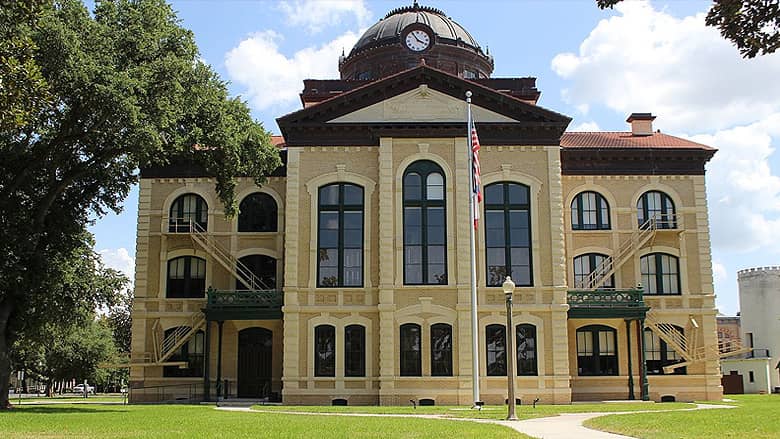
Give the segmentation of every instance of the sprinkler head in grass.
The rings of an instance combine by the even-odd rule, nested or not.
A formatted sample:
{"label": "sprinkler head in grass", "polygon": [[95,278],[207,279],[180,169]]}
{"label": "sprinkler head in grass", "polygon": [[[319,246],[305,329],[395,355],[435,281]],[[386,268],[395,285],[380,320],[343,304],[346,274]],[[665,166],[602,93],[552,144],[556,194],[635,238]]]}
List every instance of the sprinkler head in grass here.
{"label": "sprinkler head in grass", "polygon": [[540,397],[539,399],[538,397],[534,399],[533,403],[533,407],[534,409],[536,408],[536,404],[540,401]]}

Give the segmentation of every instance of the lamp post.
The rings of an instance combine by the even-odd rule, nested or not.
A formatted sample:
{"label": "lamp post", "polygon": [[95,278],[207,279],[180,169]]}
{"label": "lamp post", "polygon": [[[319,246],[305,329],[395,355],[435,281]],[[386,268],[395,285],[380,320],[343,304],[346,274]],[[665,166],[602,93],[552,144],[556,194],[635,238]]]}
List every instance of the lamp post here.
{"label": "lamp post", "polygon": [[506,279],[502,285],[506,300],[507,317],[506,344],[507,374],[508,398],[508,415],[507,420],[518,420],[515,412],[516,406],[514,391],[514,379],[515,375],[514,358],[516,354],[515,339],[513,336],[512,307],[513,293],[515,288],[515,284],[509,275]]}

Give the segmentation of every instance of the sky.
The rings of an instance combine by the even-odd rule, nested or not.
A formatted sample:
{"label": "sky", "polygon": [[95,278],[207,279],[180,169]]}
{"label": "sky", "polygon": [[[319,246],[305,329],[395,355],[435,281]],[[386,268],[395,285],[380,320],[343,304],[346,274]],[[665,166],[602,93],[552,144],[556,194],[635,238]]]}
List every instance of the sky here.
{"label": "sky", "polygon": [[[535,77],[542,95],[538,105],[573,117],[569,131],[628,131],[625,119],[631,112],[652,112],[656,117],[654,128],[712,146],[719,150],[706,169],[715,290],[720,313],[733,316],[738,310],[737,270],[751,267],[780,265],[780,158],[774,152],[780,138],[780,53],[744,60],[735,48],[703,23],[710,1],[625,1],[612,10],[601,11],[589,0],[420,1],[422,5],[439,8],[467,29],[495,58],[494,77]],[[203,59],[228,82],[230,91],[248,102],[255,118],[274,134],[280,133],[275,118],[300,108],[299,94],[305,78],[338,79],[338,56],[352,47],[364,30],[392,9],[412,4],[411,0],[383,1],[344,0],[242,1],[190,0],[172,2],[184,27],[193,31]],[[96,248],[107,264],[133,276],[138,192],[136,187],[125,201],[123,212],[98,219],[92,229],[96,237]]]}

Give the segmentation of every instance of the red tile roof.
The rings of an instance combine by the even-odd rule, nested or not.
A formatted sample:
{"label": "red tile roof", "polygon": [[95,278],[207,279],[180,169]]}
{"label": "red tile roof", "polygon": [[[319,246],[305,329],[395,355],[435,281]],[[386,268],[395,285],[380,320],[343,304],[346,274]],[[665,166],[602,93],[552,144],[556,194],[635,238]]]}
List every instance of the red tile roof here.
{"label": "red tile roof", "polygon": [[275,146],[280,149],[285,147],[285,141],[283,136],[279,135],[272,135],[271,138],[271,142],[273,146]]}
{"label": "red tile roof", "polygon": [[630,132],[565,132],[561,138],[561,146],[573,148],[579,147],[586,148],[665,148],[699,149],[716,150],[714,148],[698,143],[677,137],[657,132],[646,136],[635,136]]}

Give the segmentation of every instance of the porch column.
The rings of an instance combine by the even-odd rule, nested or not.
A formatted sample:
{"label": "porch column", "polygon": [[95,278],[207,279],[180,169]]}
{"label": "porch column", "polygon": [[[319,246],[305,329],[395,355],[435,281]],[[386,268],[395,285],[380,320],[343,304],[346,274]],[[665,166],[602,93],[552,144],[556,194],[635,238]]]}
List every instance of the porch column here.
{"label": "porch column", "polygon": [[628,384],[629,392],[628,397],[630,401],[635,399],[634,389],[633,372],[632,367],[632,363],[631,340],[630,342],[631,334],[631,322],[630,318],[625,320],[626,326],[627,345],[628,365]]}
{"label": "porch column", "polygon": [[211,322],[207,320],[206,323],[206,327],[204,347],[204,362],[203,385],[203,401],[206,402],[210,401],[210,381],[209,377],[210,371],[210,344]]}
{"label": "porch column", "polygon": [[638,321],[637,331],[638,343],[639,347],[638,349],[640,356],[640,368],[641,390],[641,399],[644,401],[649,401],[649,385],[647,377],[646,364],[645,358],[646,356],[643,338],[644,318],[640,318]]}
{"label": "porch column", "polygon": [[217,375],[216,377],[217,389],[219,389],[217,392],[217,398],[219,398],[222,388],[222,380],[221,376],[222,366],[222,353],[223,331],[223,327],[224,321],[218,321],[218,342]]}

